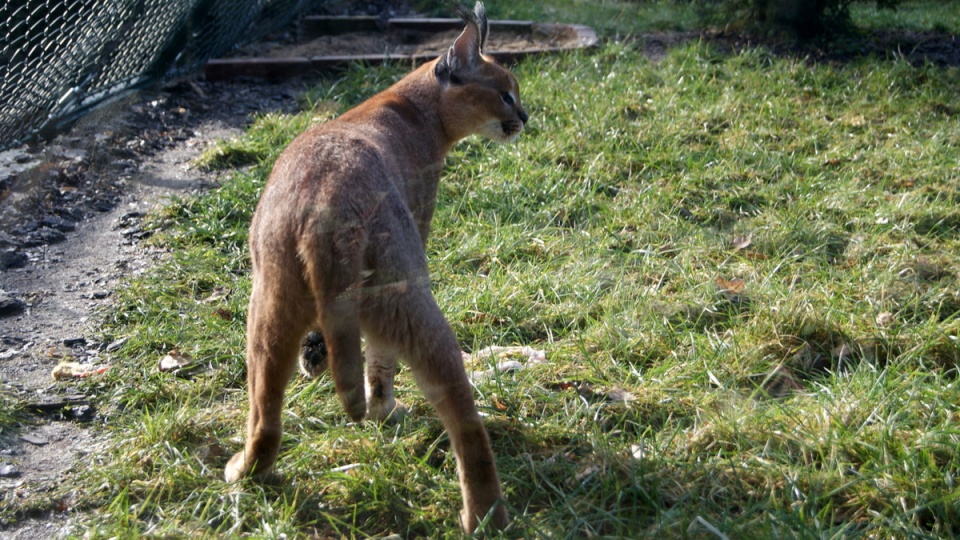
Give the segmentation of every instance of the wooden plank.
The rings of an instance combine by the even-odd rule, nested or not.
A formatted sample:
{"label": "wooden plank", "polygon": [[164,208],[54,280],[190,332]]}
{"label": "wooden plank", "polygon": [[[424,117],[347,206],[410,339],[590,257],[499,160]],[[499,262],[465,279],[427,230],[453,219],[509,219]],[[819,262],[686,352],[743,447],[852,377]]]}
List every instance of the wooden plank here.
{"label": "wooden plank", "polygon": [[256,57],[252,58],[217,59],[209,60],[205,65],[204,72],[206,79],[210,81],[222,81],[245,77],[270,79],[274,80],[294,77],[304,75],[310,72],[312,68],[310,59],[302,57],[263,58]]}
{"label": "wooden plank", "polygon": [[336,35],[351,32],[381,32],[386,24],[385,20],[375,16],[305,16],[302,21],[301,31],[307,39],[328,35]]}
{"label": "wooden plank", "polygon": [[[351,63],[363,63],[369,65],[381,65],[388,62],[406,62],[415,65],[433,60],[438,53],[423,53],[412,55],[385,55],[381,54],[316,56],[311,58],[301,57],[262,57],[209,60],[205,66],[205,77],[212,82],[245,77],[271,79],[282,79],[305,75],[319,71],[332,71],[343,69]],[[520,50],[486,51],[502,63],[511,63],[527,57],[595,46],[599,41],[592,28],[586,26],[550,23],[535,23],[528,21],[491,21],[492,31],[510,31],[545,36],[565,36],[573,41],[573,46],[547,46]],[[457,19],[396,18],[388,20],[387,27],[394,30],[441,31],[461,28],[463,23]],[[345,29],[356,23],[353,28],[370,28],[375,25],[379,32],[380,19],[373,17],[307,17],[313,20],[336,20],[338,31],[355,31]]]}

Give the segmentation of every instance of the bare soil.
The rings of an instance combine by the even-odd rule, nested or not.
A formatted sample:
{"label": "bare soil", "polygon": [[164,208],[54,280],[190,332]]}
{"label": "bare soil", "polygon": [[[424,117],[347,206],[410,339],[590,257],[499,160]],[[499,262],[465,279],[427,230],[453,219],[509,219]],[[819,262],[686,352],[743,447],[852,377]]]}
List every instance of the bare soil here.
{"label": "bare soil", "polygon": [[[459,35],[459,31],[431,32],[408,30],[387,32],[354,32],[336,35],[323,36],[304,42],[298,42],[288,35],[252,44],[237,50],[233,56],[242,57],[304,57],[383,54],[388,56],[426,54],[442,54]],[[512,51],[570,46],[576,44],[576,37],[565,33],[538,31],[529,33],[491,32],[486,50]]]}
{"label": "bare soil", "polygon": [[215,185],[218,179],[195,169],[190,163],[212,142],[241,134],[255,112],[293,111],[303,82],[276,84],[211,84],[191,80],[158,91],[135,94],[99,110],[50,143],[0,153],[0,178],[5,183],[0,202],[0,304],[7,298],[7,308],[0,307],[0,392],[20,403],[21,427],[12,433],[0,433],[0,538],[31,539],[60,536],[69,522],[72,498],[52,499],[70,468],[87,465],[97,448],[103,421],[96,411],[97,396],[86,396],[71,379],[55,381],[50,373],[60,362],[73,361],[85,366],[109,368],[111,344],[97,341],[97,320],[109,315],[110,295],[122,281],[144,271],[164,255],[141,243],[146,234],[139,225],[144,215],[173,196],[189,196]]}

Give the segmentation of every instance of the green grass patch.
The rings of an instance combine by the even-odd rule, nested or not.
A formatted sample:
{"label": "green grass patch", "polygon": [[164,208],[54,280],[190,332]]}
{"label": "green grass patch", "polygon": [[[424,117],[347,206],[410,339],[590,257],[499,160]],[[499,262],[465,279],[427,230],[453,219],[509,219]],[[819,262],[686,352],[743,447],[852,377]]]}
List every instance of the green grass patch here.
{"label": "green grass patch", "polygon": [[[736,13],[724,9],[716,2],[709,0],[560,0],[548,2],[489,2],[487,7],[492,18],[545,21],[586,24],[594,28],[600,36],[612,38],[651,32],[696,30],[704,26],[720,28],[742,26],[744,20],[736,20]],[[904,30],[912,32],[935,32],[951,34],[960,34],[960,3],[953,1],[929,0],[904,0],[894,9],[877,9],[875,1],[854,2],[850,6],[850,16],[854,27],[864,31],[889,30]],[[448,8],[441,2],[425,1],[427,10],[437,16],[447,16]]]}
{"label": "green grass patch", "polygon": [[943,2],[935,0],[906,0],[901,2],[895,10],[876,10],[874,2],[858,2],[851,5],[851,17],[859,26],[877,29],[893,29],[926,32],[932,31],[954,34],[960,33],[960,5],[956,2]]}
{"label": "green grass patch", "polygon": [[596,30],[598,34],[607,37],[633,35],[644,32],[671,30],[686,30],[695,27],[699,20],[699,11],[695,2],[678,2],[671,0],[633,1],[601,0],[586,1],[577,0],[560,0],[549,2],[488,2],[491,18],[587,24]]}
{"label": "green grass patch", "polygon": [[[960,70],[874,60],[817,65],[775,56],[761,48],[725,55],[705,44],[686,44],[656,64],[628,46],[608,44],[598,50],[526,61],[516,68],[531,123],[517,144],[504,147],[473,138],[459,145],[448,159],[428,251],[437,299],[468,352],[492,345],[530,345],[545,350],[549,362],[477,382],[476,398],[487,419],[513,520],[506,538],[663,537],[674,538],[949,537],[960,534],[958,489],[960,429],[960,275],[960,118]],[[348,424],[328,378],[292,381],[288,393],[279,483],[228,485],[221,480],[226,458],[240,448],[245,409],[243,337],[249,282],[245,231],[271,163],[284,143],[326,111],[343,111],[392,81],[403,71],[358,68],[308,95],[308,113],[263,118],[226,153],[255,156],[218,189],[168,208],[156,217],[154,242],[170,251],[167,260],[119,292],[104,325],[105,340],[128,337],[106,374],[89,382],[102,398],[111,441],[71,483],[89,517],[78,521],[75,533],[95,537],[364,537],[382,535],[457,537],[459,494],[447,438],[406,370],[398,378],[398,396],[413,407],[411,417],[398,428]],[[197,364],[186,377],[157,372],[157,361],[172,349],[191,353]]]}

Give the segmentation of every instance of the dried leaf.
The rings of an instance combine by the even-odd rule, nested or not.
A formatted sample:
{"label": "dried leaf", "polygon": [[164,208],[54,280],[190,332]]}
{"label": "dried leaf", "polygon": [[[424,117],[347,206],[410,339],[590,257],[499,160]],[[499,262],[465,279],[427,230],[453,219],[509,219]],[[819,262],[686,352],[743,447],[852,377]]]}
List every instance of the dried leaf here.
{"label": "dried leaf", "polygon": [[649,456],[648,455],[647,449],[645,444],[633,444],[630,448],[631,454],[633,458],[637,460],[642,460]]}
{"label": "dried leaf", "polygon": [[501,346],[490,346],[482,349],[471,355],[465,355],[465,359],[474,360],[480,360],[495,356],[501,359],[507,358],[511,356],[520,356],[532,362],[541,363],[546,361],[545,352],[528,346],[511,346],[507,347]]}
{"label": "dried leaf", "polygon": [[62,380],[76,378],[85,378],[91,375],[98,374],[105,372],[109,368],[106,366],[100,366],[89,364],[81,364],[77,362],[62,362],[53,368],[51,375],[54,380]]}
{"label": "dried leaf", "polygon": [[498,372],[504,373],[523,369],[523,364],[516,361],[505,361],[497,364],[496,369],[490,369],[482,371],[476,371],[470,374],[472,380],[477,381],[492,377]]}
{"label": "dried leaf", "polygon": [[507,372],[523,369],[524,364],[515,360],[505,360],[508,358],[518,356],[529,364],[538,364],[546,362],[545,352],[528,346],[513,346],[509,347],[499,346],[488,346],[472,354],[461,352],[463,362],[467,364],[488,359],[494,357],[501,360],[494,369],[489,369],[481,371],[475,371],[470,374],[471,380],[478,381],[491,377],[498,372]]}
{"label": "dried leaf", "polygon": [[162,372],[166,372],[178,370],[191,364],[193,360],[189,354],[174,350],[169,353],[160,360],[158,368]]}
{"label": "dried leaf", "polygon": [[732,242],[732,246],[735,250],[739,251],[744,249],[751,245],[752,241],[752,235],[747,235],[745,236],[737,236],[733,238]]}
{"label": "dried leaf", "polygon": [[226,298],[229,294],[229,290],[225,288],[217,288],[212,291],[210,295],[201,302],[207,304],[217,302],[222,300]]}
{"label": "dried leaf", "polygon": [[725,296],[742,294],[745,290],[745,281],[738,278],[728,280],[723,278],[717,277],[715,283],[720,293],[724,294]]}
{"label": "dried leaf", "polygon": [[631,393],[621,388],[617,387],[613,387],[608,391],[606,392],[605,396],[608,401],[617,402],[627,402],[632,401],[637,398]]}
{"label": "dried leaf", "polygon": [[912,179],[904,179],[898,182],[897,185],[900,189],[909,189],[915,187],[916,183],[916,180],[911,178]]}
{"label": "dried leaf", "polygon": [[745,294],[746,285],[744,280],[736,278],[729,280],[717,277],[715,281],[718,290],[724,299],[734,304],[745,304],[749,303],[749,299]]}

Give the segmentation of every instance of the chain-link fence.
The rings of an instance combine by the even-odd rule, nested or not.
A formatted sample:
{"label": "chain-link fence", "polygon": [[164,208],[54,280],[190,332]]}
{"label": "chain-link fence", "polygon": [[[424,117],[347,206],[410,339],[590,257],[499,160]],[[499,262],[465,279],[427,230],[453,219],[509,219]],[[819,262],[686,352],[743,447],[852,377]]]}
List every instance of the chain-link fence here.
{"label": "chain-link fence", "polygon": [[48,135],[82,111],[122,91],[167,74],[186,71],[242,42],[256,37],[288,23],[302,11],[316,7],[323,0],[3,0],[0,4],[0,150],[13,146],[39,134]]}

